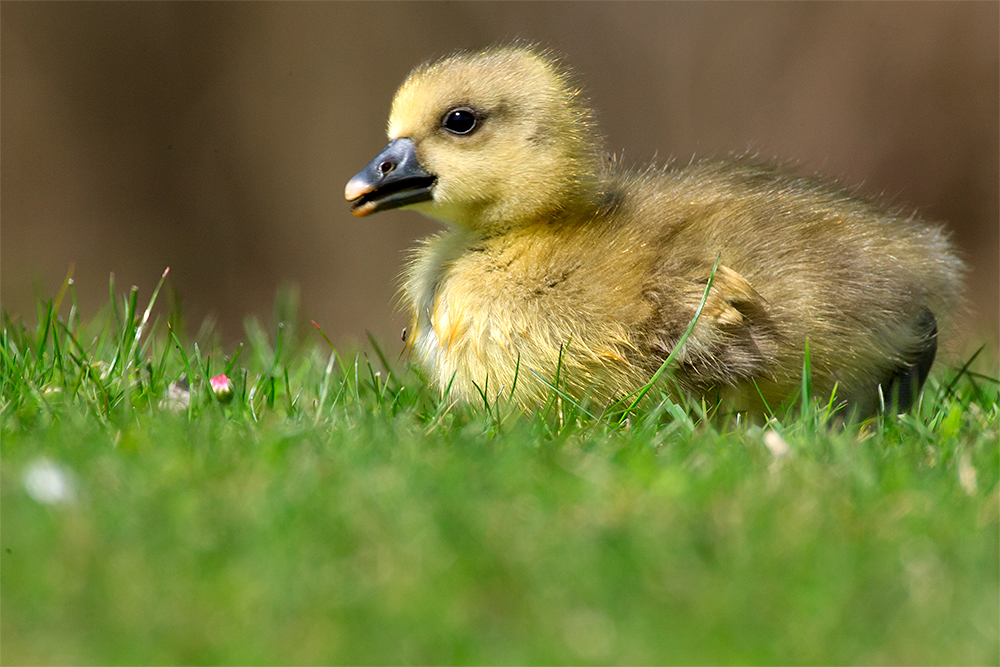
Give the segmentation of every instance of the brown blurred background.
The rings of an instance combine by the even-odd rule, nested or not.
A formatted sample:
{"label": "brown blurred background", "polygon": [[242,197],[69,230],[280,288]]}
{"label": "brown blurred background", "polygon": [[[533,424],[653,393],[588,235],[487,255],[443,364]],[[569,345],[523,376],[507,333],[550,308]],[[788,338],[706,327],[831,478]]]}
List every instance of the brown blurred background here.
{"label": "brown blurred background", "polygon": [[581,76],[610,148],[635,163],[748,150],[798,161],[804,170],[826,173],[948,223],[972,267],[968,290],[977,316],[968,331],[993,336],[998,321],[1000,4],[983,2],[855,3],[442,3],[3,3],[0,7],[0,213],[0,299],[9,312],[34,320],[35,296],[54,296],[71,262],[85,318],[106,301],[110,271],[122,290],[135,283],[145,301],[166,265],[183,300],[188,325],[214,314],[225,340],[241,339],[244,315],[269,317],[278,284],[298,284],[303,317],[316,319],[340,343],[363,339],[365,329],[391,342],[404,323],[391,306],[404,249],[438,226],[414,213],[396,211],[361,220],[349,215],[342,186],[385,145],[384,126],[393,92],[412,66],[432,56],[520,37],[560,51]]}

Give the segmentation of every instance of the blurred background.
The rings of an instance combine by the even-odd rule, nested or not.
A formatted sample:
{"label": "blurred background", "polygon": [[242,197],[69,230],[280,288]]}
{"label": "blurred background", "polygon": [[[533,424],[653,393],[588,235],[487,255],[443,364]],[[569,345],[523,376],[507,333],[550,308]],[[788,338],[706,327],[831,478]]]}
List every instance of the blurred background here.
{"label": "blurred background", "polygon": [[341,345],[363,340],[366,329],[393,347],[405,320],[393,307],[397,276],[407,247],[439,226],[413,212],[394,211],[356,220],[343,199],[343,185],[385,145],[384,127],[393,92],[414,64],[453,51],[521,37],[561,52],[580,76],[610,149],[634,164],[745,151],[797,161],[804,171],[825,173],[947,223],[972,268],[968,283],[974,314],[964,335],[996,337],[998,316],[1000,101],[1000,4],[971,2],[663,3],[659,2],[419,3],[78,3],[5,2],[0,5],[0,299],[10,313],[34,320],[36,297],[54,297],[71,263],[85,319],[107,301],[109,272],[122,290],[137,284],[143,304],[167,265],[190,327],[212,315],[224,340],[242,340],[245,315],[269,319],[279,285],[298,286],[303,319],[315,319]]}

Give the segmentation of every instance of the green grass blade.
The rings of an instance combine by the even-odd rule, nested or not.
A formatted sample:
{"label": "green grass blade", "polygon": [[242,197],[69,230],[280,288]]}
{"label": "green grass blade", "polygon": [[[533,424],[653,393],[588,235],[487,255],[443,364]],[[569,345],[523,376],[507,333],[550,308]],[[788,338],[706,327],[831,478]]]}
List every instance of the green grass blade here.
{"label": "green grass blade", "polygon": [[669,368],[693,331],[707,302],[712,285],[721,260],[721,252],[717,257],[710,274],[702,297],[694,315],[683,333],[667,357],[651,378],[624,412],[617,425],[622,427],[630,414],[639,404],[665,371]]}

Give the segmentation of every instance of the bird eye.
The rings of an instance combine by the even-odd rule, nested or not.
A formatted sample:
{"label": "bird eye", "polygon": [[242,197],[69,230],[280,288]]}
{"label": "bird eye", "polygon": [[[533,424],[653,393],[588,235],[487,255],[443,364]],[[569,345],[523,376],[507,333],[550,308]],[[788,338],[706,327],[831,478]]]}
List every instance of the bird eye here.
{"label": "bird eye", "polygon": [[461,135],[469,134],[475,129],[477,122],[476,114],[472,110],[465,108],[457,108],[449,111],[445,116],[442,122],[442,126],[451,133]]}

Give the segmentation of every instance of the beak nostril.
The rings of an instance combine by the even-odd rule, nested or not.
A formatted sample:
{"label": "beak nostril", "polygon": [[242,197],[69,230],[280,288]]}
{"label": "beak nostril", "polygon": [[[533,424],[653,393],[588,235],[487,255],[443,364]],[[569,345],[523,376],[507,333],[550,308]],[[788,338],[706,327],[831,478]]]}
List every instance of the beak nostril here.
{"label": "beak nostril", "polygon": [[391,161],[386,161],[379,164],[379,169],[380,173],[384,176],[394,170],[395,166]]}

